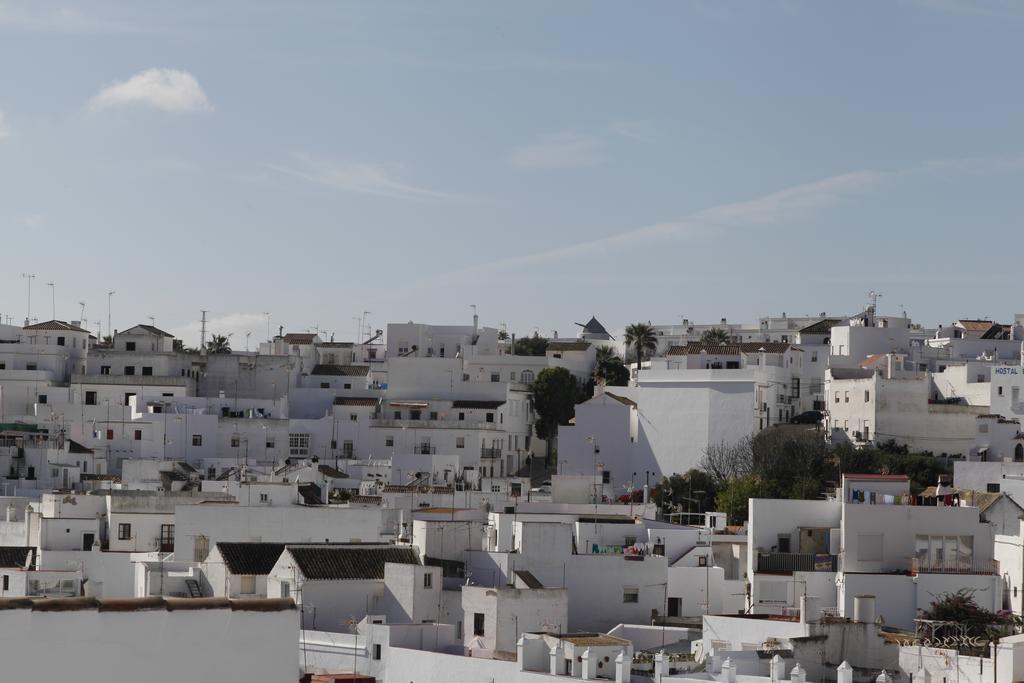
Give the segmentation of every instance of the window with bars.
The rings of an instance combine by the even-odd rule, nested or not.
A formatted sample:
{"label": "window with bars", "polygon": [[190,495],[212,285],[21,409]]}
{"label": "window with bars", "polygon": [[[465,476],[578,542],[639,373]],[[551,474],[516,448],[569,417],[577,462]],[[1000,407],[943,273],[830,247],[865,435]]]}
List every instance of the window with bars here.
{"label": "window with bars", "polygon": [[289,453],[293,456],[303,456],[308,455],[310,443],[310,435],[307,433],[294,433],[289,435]]}

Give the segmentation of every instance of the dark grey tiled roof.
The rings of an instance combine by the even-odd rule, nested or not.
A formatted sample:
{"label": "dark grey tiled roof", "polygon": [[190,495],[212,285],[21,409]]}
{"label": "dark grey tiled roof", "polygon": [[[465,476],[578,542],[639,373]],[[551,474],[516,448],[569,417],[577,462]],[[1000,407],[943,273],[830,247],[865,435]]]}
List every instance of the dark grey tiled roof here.
{"label": "dark grey tiled roof", "polygon": [[289,550],[306,579],[311,580],[339,580],[384,579],[384,567],[385,563],[419,564],[416,549],[405,547],[312,546],[289,546]]}
{"label": "dark grey tiled roof", "polygon": [[314,366],[310,374],[315,375],[350,376],[368,376],[369,366],[340,365],[334,364],[319,364]]}
{"label": "dark grey tiled roof", "polygon": [[265,575],[269,573],[279,558],[285,547],[284,543],[240,542],[222,542],[217,544],[217,548],[230,572],[237,575]]}
{"label": "dark grey tiled roof", "polygon": [[0,567],[25,569],[30,567],[34,558],[35,547],[30,546],[0,546]]}

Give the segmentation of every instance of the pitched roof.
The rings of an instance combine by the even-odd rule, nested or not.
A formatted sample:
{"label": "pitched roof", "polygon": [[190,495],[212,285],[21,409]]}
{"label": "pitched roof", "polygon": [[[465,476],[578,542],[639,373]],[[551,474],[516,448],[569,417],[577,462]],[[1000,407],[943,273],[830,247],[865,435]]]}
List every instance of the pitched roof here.
{"label": "pitched roof", "polygon": [[367,376],[369,371],[369,366],[338,365],[336,364],[319,364],[314,366],[310,374],[315,375],[348,376]]}
{"label": "pitched roof", "polygon": [[829,369],[832,378],[837,380],[856,379],[865,379],[874,376],[874,371],[863,368],[842,368],[834,367]]}
{"label": "pitched roof", "polygon": [[496,409],[505,404],[505,401],[465,400],[454,400],[452,408],[475,409]]}
{"label": "pitched roof", "polygon": [[526,570],[517,570],[513,573],[530,589],[543,589],[544,585],[530,572]]}
{"label": "pitched roof", "polygon": [[876,364],[880,361],[886,358],[887,354],[873,354],[866,357],[860,364],[860,368],[868,368]]}
{"label": "pitched roof", "polygon": [[634,407],[638,406],[636,402],[628,398],[616,395],[606,390],[603,394],[625,405]]}
{"label": "pitched roof", "polygon": [[966,331],[977,332],[986,332],[995,324],[989,320],[965,319],[960,319],[954,323]]}
{"label": "pitched roof", "polygon": [[152,325],[139,324],[120,333],[121,334],[126,334],[132,330],[136,329],[140,329],[152,335],[164,337],[172,337],[174,336]]}
{"label": "pitched roof", "polygon": [[984,339],[1007,340],[1011,338],[1012,330],[1012,326],[995,323],[988,331],[983,334],[981,338]]}
{"label": "pitched roof", "polygon": [[419,564],[417,551],[410,547],[369,547],[347,546],[289,546],[288,549],[306,580],[335,580],[384,579],[384,567],[385,563]]}
{"label": "pitched roof", "polygon": [[739,345],[735,344],[727,344],[700,342],[690,342],[684,346],[673,346],[669,350],[666,355],[685,355],[702,353],[724,355],[739,355],[740,351]]}
{"label": "pitched roof", "polygon": [[354,347],[354,342],[323,342],[316,344],[317,348],[350,348]]}
{"label": "pitched roof", "polygon": [[283,338],[283,342],[290,344],[311,344],[317,335],[314,333],[288,333]]}
{"label": "pitched roof", "polygon": [[824,318],[799,330],[800,334],[828,334],[831,332],[831,328],[840,324],[842,320],[835,318]]}
{"label": "pitched roof", "polygon": [[762,351],[769,353],[784,353],[790,350],[802,351],[802,349],[787,342],[744,342],[737,345],[743,353],[758,353]]}
{"label": "pitched roof", "polygon": [[88,330],[82,329],[81,327],[57,320],[52,320],[31,325],[25,326],[24,330],[59,331],[68,331],[79,332],[88,334]]}
{"label": "pitched roof", "polygon": [[[585,324],[581,325],[583,329],[583,333],[602,335],[609,335],[606,329],[593,315],[590,320]],[[578,322],[577,325],[580,325]]]}
{"label": "pitched roof", "polygon": [[584,351],[591,347],[590,342],[580,341],[559,341],[554,342],[549,342],[546,348],[547,351]]}
{"label": "pitched roof", "polygon": [[413,485],[391,484],[385,484],[383,488],[383,493],[398,493],[417,492],[439,494],[452,494],[454,490],[451,485]]}
{"label": "pitched roof", "polygon": [[284,543],[240,542],[218,542],[216,546],[230,572],[237,575],[265,575],[269,573],[279,558],[285,547]]}
{"label": "pitched roof", "polygon": [[336,397],[334,400],[334,405],[355,406],[373,407],[377,405],[380,399],[373,397]]}
{"label": "pitched roof", "polygon": [[323,505],[322,493],[320,487],[316,484],[312,482],[298,484],[298,495],[302,498],[304,503],[308,505]]}
{"label": "pitched roof", "polygon": [[318,467],[319,472],[330,478],[348,478],[349,475],[338,469],[329,465],[320,464]]}
{"label": "pitched roof", "polygon": [[0,567],[5,568],[27,569],[32,565],[36,548],[32,546],[0,546]]}

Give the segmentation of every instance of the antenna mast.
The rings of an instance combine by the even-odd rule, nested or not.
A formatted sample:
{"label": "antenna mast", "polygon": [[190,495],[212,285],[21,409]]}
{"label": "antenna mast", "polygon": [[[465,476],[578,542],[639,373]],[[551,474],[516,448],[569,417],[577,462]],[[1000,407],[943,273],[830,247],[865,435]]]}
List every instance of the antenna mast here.
{"label": "antenna mast", "polygon": [[207,310],[201,310],[202,315],[201,318],[201,342],[200,349],[205,348],[206,338],[206,324],[207,322],[206,318]]}

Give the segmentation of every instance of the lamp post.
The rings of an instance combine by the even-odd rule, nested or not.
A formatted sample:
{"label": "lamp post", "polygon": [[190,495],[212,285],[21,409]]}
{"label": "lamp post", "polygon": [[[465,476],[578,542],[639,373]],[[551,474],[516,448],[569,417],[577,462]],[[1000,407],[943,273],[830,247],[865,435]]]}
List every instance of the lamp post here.
{"label": "lamp post", "polygon": [[[111,339],[111,345],[113,345],[113,332],[111,324],[111,307],[112,297],[116,292],[112,290],[107,292],[108,298],[108,335]],[[102,338],[100,341],[102,342]]]}
{"label": "lamp post", "polygon": [[31,284],[36,275],[31,273],[22,273],[21,277],[27,280],[27,312],[25,322],[25,326],[30,325],[31,313]]}

